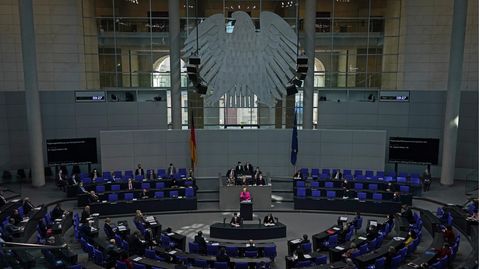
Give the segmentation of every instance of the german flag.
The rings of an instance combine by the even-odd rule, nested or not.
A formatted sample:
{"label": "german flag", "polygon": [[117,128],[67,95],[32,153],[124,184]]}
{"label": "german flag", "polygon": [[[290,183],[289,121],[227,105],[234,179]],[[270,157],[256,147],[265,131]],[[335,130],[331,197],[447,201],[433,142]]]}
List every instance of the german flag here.
{"label": "german flag", "polygon": [[196,145],[196,138],[194,121],[193,112],[191,115],[190,138],[190,146],[191,164],[191,168],[194,169],[197,160]]}

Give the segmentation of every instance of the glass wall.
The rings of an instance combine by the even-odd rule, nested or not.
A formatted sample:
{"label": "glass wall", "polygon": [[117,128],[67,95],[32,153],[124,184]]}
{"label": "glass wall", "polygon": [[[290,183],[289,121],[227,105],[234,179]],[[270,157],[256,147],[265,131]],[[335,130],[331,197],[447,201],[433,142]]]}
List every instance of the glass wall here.
{"label": "glass wall", "polygon": [[[397,89],[398,54],[401,0],[318,0],[316,14],[315,90],[314,125],[316,125],[318,98],[322,101],[331,101],[324,96],[332,96],[332,91],[359,91],[358,97],[382,89]],[[84,39],[87,89],[123,88],[161,88],[169,91],[170,82],[168,1],[152,0],[83,0]],[[234,11],[245,11],[252,17],[257,29],[261,29],[259,17],[261,11],[271,11],[283,17],[299,35],[300,54],[303,49],[303,35],[304,0],[292,1],[264,0],[249,1],[241,0],[179,0],[180,16],[181,44],[202,19],[221,12],[228,18]],[[182,114],[182,122],[186,127],[188,123],[188,104],[202,105],[196,109],[218,109],[218,113],[205,113],[202,117],[213,117],[203,121],[220,127],[231,122],[254,124],[258,124],[258,102],[253,102],[246,107],[231,108],[227,106],[224,97],[214,105],[208,106],[200,102],[188,102],[188,91],[194,90],[186,75],[185,63],[187,59],[183,58],[181,82],[182,92],[182,106],[186,112]],[[294,102],[298,112],[297,116],[301,119],[303,94],[301,86]],[[293,112],[293,106],[286,111]]]}

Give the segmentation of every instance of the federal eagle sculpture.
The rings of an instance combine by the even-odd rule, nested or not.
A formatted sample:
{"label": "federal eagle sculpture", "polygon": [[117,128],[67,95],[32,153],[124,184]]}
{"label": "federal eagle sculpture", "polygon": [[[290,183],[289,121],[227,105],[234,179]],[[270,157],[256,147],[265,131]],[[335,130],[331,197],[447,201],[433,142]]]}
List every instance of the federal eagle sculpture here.
{"label": "federal eagle sculpture", "polygon": [[188,58],[193,55],[199,56],[201,60],[197,73],[200,79],[208,85],[208,91],[205,97],[206,103],[211,104],[217,101],[226,94],[236,100],[237,104],[232,106],[239,106],[239,100],[245,97],[249,98],[256,94],[259,102],[272,106],[286,94],[286,87],[295,76],[296,72],[297,46],[297,37],[291,26],[279,16],[274,13],[266,11],[260,13],[260,30],[256,28],[249,15],[242,11],[236,11],[231,15],[234,22],[233,31],[226,31],[226,20],[223,14],[216,14],[209,17],[201,23],[190,33],[185,42],[185,57]]}

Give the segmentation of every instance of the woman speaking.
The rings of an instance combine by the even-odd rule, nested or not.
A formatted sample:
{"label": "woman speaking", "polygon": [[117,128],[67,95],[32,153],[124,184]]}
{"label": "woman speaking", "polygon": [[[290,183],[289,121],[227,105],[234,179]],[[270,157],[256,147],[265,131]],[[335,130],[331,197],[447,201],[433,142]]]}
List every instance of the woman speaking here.
{"label": "woman speaking", "polygon": [[249,202],[251,201],[251,197],[250,193],[247,189],[247,187],[243,187],[243,189],[241,193],[240,194],[240,202]]}

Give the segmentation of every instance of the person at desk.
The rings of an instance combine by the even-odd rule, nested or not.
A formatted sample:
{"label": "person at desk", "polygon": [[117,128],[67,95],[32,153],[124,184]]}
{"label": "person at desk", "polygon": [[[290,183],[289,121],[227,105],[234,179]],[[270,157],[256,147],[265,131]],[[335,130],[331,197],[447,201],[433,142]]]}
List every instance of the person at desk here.
{"label": "person at desk", "polygon": [[143,189],[140,197],[142,199],[146,199],[150,198],[149,193],[147,189]]}
{"label": "person at desk", "polygon": [[9,220],[4,230],[5,232],[4,239],[5,237],[6,241],[12,241],[14,237],[18,237],[18,236],[21,231],[19,227],[15,224],[15,219],[11,218],[9,218]]}
{"label": "person at desk", "polygon": [[387,215],[387,219],[386,223],[388,223],[390,225],[394,225],[394,220],[395,218],[393,214],[389,214]]}
{"label": "person at desk", "polygon": [[357,245],[353,242],[350,244],[350,248],[347,251],[342,254],[342,256],[345,260],[346,263],[348,263],[352,262],[352,254],[358,251]]}
{"label": "person at desk", "polygon": [[89,193],[85,188],[83,182],[80,181],[78,185],[78,194],[89,194]]}
{"label": "person at desk", "polygon": [[20,214],[18,209],[14,209],[11,215],[10,214],[10,219],[13,219],[14,221],[14,225],[18,225],[23,219]]}
{"label": "person at desk", "polygon": [[258,186],[264,186],[266,183],[264,178],[261,172],[260,173],[256,179],[255,180],[255,184]]}
{"label": "person at desk", "polygon": [[385,268],[390,268],[391,266],[392,260],[396,255],[396,250],[394,246],[389,246],[387,253],[385,257]]}
{"label": "person at desk", "polygon": [[104,251],[105,255],[106,268],[111,268],[115,267],[116,260],[120,259],[120,255],[119,254],[121,253],[116,245],[116,243],[115,239],[110,239],[108,245],[106,246]]}
{"label": "person at desk", "polygon": [[404,245],[407,246],[413,242],[417,237],[417,232],[416,234],[415,230],[411,229],[408,233],[408,237],[407,238],[404,242]]}
{"label": "person at desk", "polygon": [[168,178],[173,179],[175,176],[177,172],[175,166],[171,163],[170,163],[168,168],[167,169],[167,174]]}
{"label": "person at desk", "polygon": [[126,238],[129,245],[129,248],[130,254],[135,254],[141,256],[144,254],[145,248],[144,250],[144,245],[141,240],[139,231],[134,231],[134,233],[126,236]]}
{"label": "person at desk", "polygon": [[240,202],[251,202],[251,197],[250,193],[247,188],[248,187],[243,187],[242,192],[240,194]]}
{"label": "person at desk", "polygon": [[99,198],[97,194],[96,196],[95,190],[94,192],[93,190],[89,192],[89,196],[88,197],[89,203],[92,203],[99,202]]}
{"label": "person at desk", "polygon": [[350,227],[348,223],[347,222],[343,222],[342,227],[338,234],[339,234],[339,238],[343,241],[342,242],[346,241],[345,238],[347,234],[350,229]]}
{"label": "person at desk", "polygon": [[245,251],[257,251],[257,249],[253,240],[254,239],[250,239],[246,245]]}
{"label": "person at desk", "polygon": [[345,180],[343,181],[342,182],[343,198],[354,198],[354,192],[350,191],[350,188],[348,184],[347,180]]}
{"label": "person at desk", "polygon": [[253,166],[248,162],[246,162],[243,168],[244,174],[253,176],[254,172]]}
{"label": "person at desk", "polygon": [[131,178],[129,178],[127,184],[127,189],[130,190],[134,190],[134,185]]}
{"label": "person at desk", "polygon": [[297,170],[293,176],[293,179],[296,180],[303,180],[303,176],[301,172],[301,170]]}
{"label": "person at desk", "polygon": [[275,221],[273,216],[274,215],[270,214],[264,217],[264,221],[263,222],[265,226],[273,226],[275,225]]}
{"label": "person at desk", "polygon": [[343,174],[341,173],[340,169],[337,169],[334,174],[333,177],[333,179],[340,180],[343,178]]}
{"label": "person at desk", "polygon": [[308,238],[308,236],[309,235],[305,234],[302,236],[302,240],[300,244],[298,245],[300,246],[306,243],[309,243],[310,242]]}
{"label": "person at desk", "polygon": [[144,217],[142,212],[140,210],[136,210],[136,213],[134,217],[134,220],[133,220],[136,225],[139,224],[140,224],[144,225],[145,223]]}
{"label": "person at desk", "polygon": [[91,177],[93,183],[95,183],[96,180],[99,176],[99,174],[96,168],[94,168],[91,173],[90,177]]}
{"label": "person at desk", "polygon": [[240,227],[241,223],[241,218],[237,215],[239,214],[235,213],[234,214],[230,222],[230,225],[234,227]]}
{"label": "person at desk", "polygon": [[226,174],[227,181],[227,185],[235,185],[236,179],[237,179],[237,175],[235,170],[236,169],[232,168],[228,170]]}
{"label": "person at desk", "polygon": [[34,208],[36,207],[31,203],[31,202],[29,198],[30,197],[25,197],[22,202],[22,206],[24,214],[25,215],[26,215]]}
{"label": "person at desk", "polygon": [[135,172],[135,176],[142,175],[140,176],[144,176],[144,170],[141,165],[142,164],[138,164],[136,169]]}
{"label": "person at desk", "polygon": [[392,201],[396,202],[400,202],[401,200],[400,193],[398,192],[394,192],[393,196]]}
{"label": "person at desk", "polygon": [[115,232],[116,228],[112,222],[110,218],[106,218],[105,220],[104,227],[104,231],[107,238],[111,239],[115,237]]}
{"label": "person at desk", "polygon": [[87,224],[89,219],[91,216],[90,210],[90,206],[86,205],[88,206],[85,206],[83,212],[82,210],[81,216],[80,223],[85,224]]}
{"label": "person at desk", "polygon": [[436,254],[435,257],[437,260],[441,260],[443,257],[452,255],[452,253],[451,251],[448,243],[444,243],[442,247],[443,248],[437,249],[435,250]]}
{"label": "person at desk", "polygon": [[145,231],[144,235],[144,239],[149,246],[153,246],[157,245],[154,234],[151,228],[146,228]]}
{"label": "person at desk", "polygon": [[305,257],[303,248],[300,244],[299,248],[298,246],[294,252],[293,258],[294,256],[295,263],[299,263],[298,262],[307,260],[307,258]]}
{"label": "person at desk", "polygon": [[57,203],[54,208],[51,212],[51,215],[52,219],[61,219],[65,211],[61,208],[60,203]]}
{"label": "person at desk", "polygon": [[68,180],[68,184],[71,186],[77,185],[79,182],[78,178],[78,174],[73,174]]}
{"label": "person at desk", "polygon": [[373,225],[370,225],[367,229],[367,233],[366,237],[368,241],[372,241],[373,240],[377,237],[378,233],[377,227]]}
{"label": "person at desk", "polygon": [[245,175],[244,174],[244,168],[241,163],[242,162],[238,162],[236,167],[235,170],[237,176]]}
{"label": "person at desk", "polygon": [[455,244],[456,236],[453,230],[451,225],[448,225],[442,230],[443,232],[444,241],[451,245]]}
{"label": "person at desk", "polygon": [[199,248],[199,253],[202,254],[206,254],[207,245],[206,247],[207,242],[203,236],[202,230],[201,232],[200,230],[194,238],[194,242],[198,244]]}
{"label": "person at desk", "polygon": [[226,253],[226,251],[224,247],[221,247],[217,255],[216,256],[216,262],[226,262],[228,266],[229,261],[230,263],[230,258]]}
{"label": "person at desk", "polygon": [[401,216],[406,218],[410,224],[415,224],[416,222],[413,212],[409,206],[404,205],[402,208]]}

